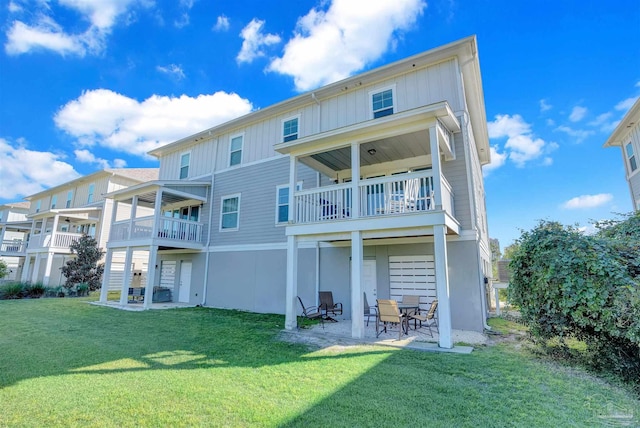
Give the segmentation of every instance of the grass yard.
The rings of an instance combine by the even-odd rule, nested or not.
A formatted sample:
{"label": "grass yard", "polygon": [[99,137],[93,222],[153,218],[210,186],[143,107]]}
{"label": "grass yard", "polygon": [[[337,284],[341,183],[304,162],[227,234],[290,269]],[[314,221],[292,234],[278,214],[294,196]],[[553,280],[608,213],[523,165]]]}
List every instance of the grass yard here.
{"label": "grass yard", "polygon": [[387,426],[473,427],[538,426],[610,426],[623,420],[640,426],[640,403],[630,392],[576,370],[537,360],[512,342],[478,349],[469,355],[430,353],[369,346],[312,350],[301,345],[277,341],[284,317],[200,308],[130,312],[88,305],[87,299],[62,299],[0,301],[0,426],[231,426],[326,426],[330,427]]}

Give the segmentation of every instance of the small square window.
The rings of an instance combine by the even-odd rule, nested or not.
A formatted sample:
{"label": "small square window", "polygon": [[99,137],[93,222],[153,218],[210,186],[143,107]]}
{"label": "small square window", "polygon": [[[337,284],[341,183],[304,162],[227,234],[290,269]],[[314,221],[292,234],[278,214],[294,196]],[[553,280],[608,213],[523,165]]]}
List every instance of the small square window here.
{"label": "small square window", "polygon": [[393,114],[394,110],[393,105],[393,89],[389,89],[376,93],[372,94],[372,105],[373,117],[376,118],[387,116]]}
{"label": "small square window", "polygon": [[221,210],[221,221],[220,230],[237,230],[239,222],[239,196],[234,196],[230,197],[226,197],[222,199]]}
{"label": "small square window", "polygon": [[241,164],[242,158],[243,140],[243,136],[241,135],[232,138],[230,144],[230,159],[229,166],[233,166]]}
{"label": "small square window", "polygon": [[190,159],[190,153],[185,153],[181,155],[180,162],[180,172],[179,177],[180,179],[184,179],[188,177],[189,173]]}
{"label": "small square window", "polygon": [[292,118],[294,119],[287,120],[283,122],[283,141],[286,142],[296,140],[298,137],[298,122],[299,122],[298,118]]}

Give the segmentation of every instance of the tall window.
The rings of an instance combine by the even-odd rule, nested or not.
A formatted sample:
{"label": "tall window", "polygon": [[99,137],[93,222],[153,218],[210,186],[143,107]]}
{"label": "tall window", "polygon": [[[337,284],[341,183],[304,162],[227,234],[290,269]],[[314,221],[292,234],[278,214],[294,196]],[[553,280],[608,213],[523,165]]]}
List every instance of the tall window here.
{"label": "tall window", "polygon": [[89,203],[93,202],[94,198],[95,185],[93,182],[91,185],[90,183],[88,190],[88,194],[87,203]]}
{"label": "tall window", "polygon": [[243,135],[239,135],[232,138],[230,142],[230,157],[229,166],[233,166],[241,164],[242,159],[243,139]]}
{"label": "tall window", "polygon": [[297,117],[292,119],[283,121],[283,141],[286,142],[296,140],[298,137],[298,124],[299,120]]}
{"label": "tall window", "polygon": [[626,154],[628,161],[629,165],[630,173],[634,172],[637,168],[637,163],[634,152],[633,147],[631,142],[629,142],[625,147]]}
{"label": "tall window", "polygon": [[377,118],[387,116],[393,114],[394,110],[393,95],[393,89],[388,89],[380,92],[374,93],[372,95],[372,106],[373,118]]}
{"label": "tall window", "polygon": [[73,195],[73,191],[68,191],[67,196],[66,205],[65,203],[65,208],[70,208],[72,203]]}
{"label": "tall window", "polygon": [[239,221],[239,203],[240,195],[235,195],[231,196],[222,198],[221,211],[221,217],[220,230],[237,230]]}
{"label": "tall window", "polygon": [[[287,185],[277,186],[276,201],[276,223],[284,223],[288,222],[289,206],[289,188]],[[302,182],[298,182],[296,186],[296,190],[298,191],[302,189]]]}
{"label": "tall window", "polygon": [[180,162],[180,172],[179,177],[180,179],[184,179],[188,177],[189,173],[190,157],[190,153],[185,153],[181,155]]}
{"label": "tall window", "polygon": [[38,200],[36,204],[36,211],[35,211],[36,213],[40,212],[41,208],[41,200]]}
{"label": "tall window", "polygon": [[57,204],[57,195],[53,195],[51,201],[51,209],[55,209]]}

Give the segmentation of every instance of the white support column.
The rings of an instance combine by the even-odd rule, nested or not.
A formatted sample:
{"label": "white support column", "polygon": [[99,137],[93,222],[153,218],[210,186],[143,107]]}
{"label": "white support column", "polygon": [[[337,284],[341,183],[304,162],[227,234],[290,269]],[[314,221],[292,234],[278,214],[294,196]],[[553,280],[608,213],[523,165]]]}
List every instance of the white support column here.
{"label": "white support column", "polygon": [[[126,251],[124,268],[123,277],[123,282],[121,290],[120,300],[120,304],[124,306],[127,305],[128,299],[128,289],[130,284],[131,278],[131,269],[133,249],[132,247],[127,247]],[[146,302],[146,296],[145,299]]]}
{"label": "white support column", "polygon": [[134,228],[134,225],[136,216],[138,201],[138,195],[134,195],[132,199],[131,212],[130,210],[129,221],[129,228],[128,239],[131,241]]}
{"label": "white support column", "polygon": [[[152,233],[152,239],[156,239],[158,237],[160,230],[160,223],[162,220],[162,188],[159,188],[156,194],[154,209],[154,219]],[[145,300],[146,303],[146,297]]]}
{"label": "white support column", "polygon": [[0,230],[0,247],[2,247],[4,242],[4,238],[5,232],[6,227],[1,227]]}
{"label": "white support column", "polygon": [[363,243],[361,231],[353,231],[351,234],[351,296],[352,312],[351,316],[352,324],[352,338],[364,338],[364,306],[362,281],[363,259]]}
{"label": "white support column", "polygon": [[297,159],[294,155],[290,155],[290,163],[289,186],[289,193],[288,197],[289,199],[288,220],[289,224],[295,223],[297,215],[297,205],[295,201],[295,194],[297,179]]}
{"label": "white support column", "polygon": [[443,210],[442,197],[441,163],[440,157],[440,153],[438,141],[438,134],[435,122],[429,129],[430,149],[431,153],[434,194],[434,204],[436,210]]}
{"label": "white support column", "polygon": [[44,286],[48,286],[49,284],[52,267],[53,259],[55,253],[51,251],[47,253],[47,257],[45,266],[45,270],[42,282]]}
{"label": "white support column", "polygon": [[35,284],[38,280],[39,271],[40,267],[40,262],[41,256],[40,258],[40,253],[34,253],[34,257],[35,259],[34,264],[34,268],[32,273],[31,282]]}
{"label": "white support column", "polygon": [[52,231],[51,236],[51,240],[49,244],[49,247],[55,247],[56,245],[56,240],[57,230],[59,222],[59,215],[55,215],[53,221]]}
{"label": "white support column", "polygon": [[446,235],[446,226],[437,224],[434,228],[435,273],[436,279],[436,290],[438,302],[438,317],[439,339],[439,346],[443,348],[453,348],[450,303],[450,294],[448,276],[448,265]]}
{"label": "white support column", "polygon": [[108,294],[108,290],[110,281],[112,260],[113,254],[113,249],[107,249],[105,256],[105,262],[102,282],[100,294],[100,302],[105,303],[107,302]]}
{"label": "white support column", "polygon": [[143,306],[146,309],[150,309],[153,302],[153,291],[158,273],[157,258],[158,246],[154,245],[149,248],[148,268],[147,275],[147,281],[145,289],[145,294]]}
{"label": "white support column", "polygon": [[31,256],[30,253],[25,255],[25,260],[21,275],[21,281],[26,283],[28,276],[31,260]]}
{"label": "white support column", "polygon": [[351,184],[352,192],[351,201],[352,205],[351,210],[351,218],[356,219],[360,217],[361,209],[360,205],[361,201],[360,188],[360,151],[358,143],[351,143],[351,157],[352,179]]}
{"label": "white support column", "polygon": [[297,293],[298,245],[296,235],[287,236],[287,263],[286,282],[285,305],[285,329],[292,330],[297,327],[296,301]]}

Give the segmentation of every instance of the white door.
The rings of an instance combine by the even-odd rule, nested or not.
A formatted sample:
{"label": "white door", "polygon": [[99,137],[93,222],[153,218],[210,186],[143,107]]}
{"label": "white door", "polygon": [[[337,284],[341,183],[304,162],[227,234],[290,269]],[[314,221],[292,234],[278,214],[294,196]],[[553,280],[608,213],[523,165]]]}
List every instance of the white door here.
{"label": "white door", "polygon": [[422,309],[427,309],[432,301],[436,298],[435,268],[434,255],[421,255],[419,256],[389,256],[390,298],[397,300],[402,300],[402,295],[416,295],[420,296],[420,305]]}
{"label": "white door", "polygon": [[192,270],[192,262],[188,261],[182,261],[181,264],[180,274],[179,293],[179,297],[178,301],[184,303],[189,303],[190,297],[191,272]]}
{"label": "white door", "polygon": [[377,297],[377,289],[376,266],[376,260],[363,260],[362,280],[363,284],[363,290],[366,294],[367,299],[369,306],[375,306]]}

